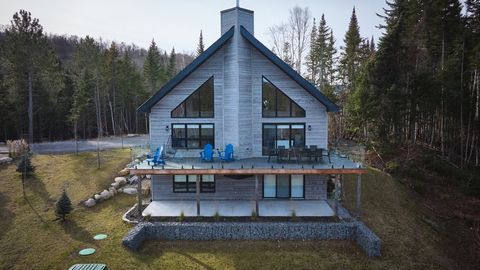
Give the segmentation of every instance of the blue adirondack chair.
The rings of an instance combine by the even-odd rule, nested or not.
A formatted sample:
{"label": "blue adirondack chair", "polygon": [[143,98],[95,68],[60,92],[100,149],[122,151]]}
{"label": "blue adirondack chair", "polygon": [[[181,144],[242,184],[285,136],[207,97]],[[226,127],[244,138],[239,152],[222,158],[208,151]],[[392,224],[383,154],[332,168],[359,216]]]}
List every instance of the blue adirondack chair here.
{"label": "blue adirondack chair", "polygon": [[157,148],[153,157],[147,155],[147,159],[146,160],[148,164],[149,166],[151,161],[154,165],[165,164],[165,162],[162,157],[163,151],[163,146],[162,146],[158,148]]}
{"label": "blue adirondack chair", "polygon": [[213,150],[213,146],[211,144],[207,144],[204,146],[204,150],[200,152],[200,156],[202,161],[213,161],[213,154],[214,154]]}
{"label": "blue adirondack chair", "polygon": [[231,144],[227,144],[224,151],[223,152],[221,151],[218,152],[219,156],[220,159],[224,161],[233,161],[234,159],[234,154],[233,145]]}

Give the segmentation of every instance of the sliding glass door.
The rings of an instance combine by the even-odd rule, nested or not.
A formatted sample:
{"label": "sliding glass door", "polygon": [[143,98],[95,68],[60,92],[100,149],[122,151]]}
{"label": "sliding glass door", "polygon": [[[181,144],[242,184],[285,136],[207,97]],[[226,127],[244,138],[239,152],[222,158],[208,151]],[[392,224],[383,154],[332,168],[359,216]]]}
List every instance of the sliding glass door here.
{"label": "sliding glass door", "polygon": [[304,198],[304,175],[264,175],[263,180],[263,198]]}
{"label": "sliding glass door", "polygon": [[282,147],[286,149],[293,147],[305,147],[305,124],[302,123],[298,124],[278,124],[270,123],[268,124],[263,124],[262,135],[262,155],[269,155],[272,150],[276,148]]}

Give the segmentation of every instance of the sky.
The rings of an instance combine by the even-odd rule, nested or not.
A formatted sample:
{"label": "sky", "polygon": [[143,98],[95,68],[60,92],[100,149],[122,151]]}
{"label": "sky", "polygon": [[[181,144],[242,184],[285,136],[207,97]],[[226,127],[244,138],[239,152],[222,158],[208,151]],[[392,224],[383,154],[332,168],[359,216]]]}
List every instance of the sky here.
{"label": "sky", "polygon": [[[160,48],[170,51],[173,46],[177,52],[191,52],[195,51],[200,31],[202,29],[205,43],[207,47],[220,37],[220,11],[236,6],[236,0],[93,0],[0,0],[0,25],[9,25],[13,14],[21,9],[29,10],[34,18],[38,18],[45,32],[63,35],[74,35],[81,37],[88,35],[108,41],[124,42],[128,44],[134,44],[147,49],[153,38]],[[342,45],[353,7],[355,6],[359,23],[361,36],[369,38],[373,35],[377,42],[381,32],[377,27],[383,21],[375,13],[383,14],[383,9],[386,5],[384,0],[240,0],[240,6],[254,11],[255,29],[255,36],[267,46],[271,45],[268,33],[268,27],[288,21],[289,10],[296,5],[303,7],[309,7],[313,17],[320,18],[323,13],[328,24],[333,30],[338,46]]]}

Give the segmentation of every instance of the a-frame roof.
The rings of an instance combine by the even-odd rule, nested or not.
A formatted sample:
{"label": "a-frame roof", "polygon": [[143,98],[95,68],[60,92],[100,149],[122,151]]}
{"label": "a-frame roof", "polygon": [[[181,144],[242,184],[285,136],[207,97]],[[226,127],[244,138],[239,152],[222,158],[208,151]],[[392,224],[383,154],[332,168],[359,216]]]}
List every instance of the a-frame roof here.
{"label": "a-frame roof", "polygon": [[296,82],[306,90],[326,107],[328,112],[337,112],[340,108],[328,98],[318,89],[312,84],[300,75],[287,64],[265,46],[259,41],[250,33],[242,26],[240,26],[240,32],[243,37],[253,46],[267,58],[278,67],[292,79]]}
{"label": "a-frame roof", "polygon": [[139,112],[146,113],[150,113],[152,107],[172,90],[176,86],[181,82],[193,72],[207,60],[219,49],[229,40],[233,37],[234,33],[234,27],[232,27],[226,32],[203,53],[196,58],[180,72],[172,79],[165,84],[164,86],[145,102],[136,110]]}
{"label": "a-frame roof", "polygon": [[[312,84],[300,75],[266,47],[242,26],[240,26],[240,33],[247,41],[268,59],[313,96],[326,107],[328,112],[335,112],[339,110],[338,106],[330,100]],[[202,54],[199,56],[158,91],[137,109],[137,112],[150,113],[152,107],[175,87],[193,72],[202,64],[207,60],[229,40],[234,36],[234,27],[233,27],[223,35]]]}

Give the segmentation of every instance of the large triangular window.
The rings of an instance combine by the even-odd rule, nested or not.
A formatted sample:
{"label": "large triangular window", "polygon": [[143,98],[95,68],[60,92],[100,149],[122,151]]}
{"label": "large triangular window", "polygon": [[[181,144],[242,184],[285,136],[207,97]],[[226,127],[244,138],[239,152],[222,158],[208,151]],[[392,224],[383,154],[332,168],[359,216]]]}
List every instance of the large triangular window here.
{"label": "large triangular window", "polygon": [[306,114],[304,109],[297,104],[278,88],[266,78],[262,76],[262,115],[264,118],[285,117],[305,117]]}
{"label": "large triangular window", "polygon": [[214,81],[213,76],[209,79],[196,90],[186,99],[171,112],[171,118],[214,118]]}

